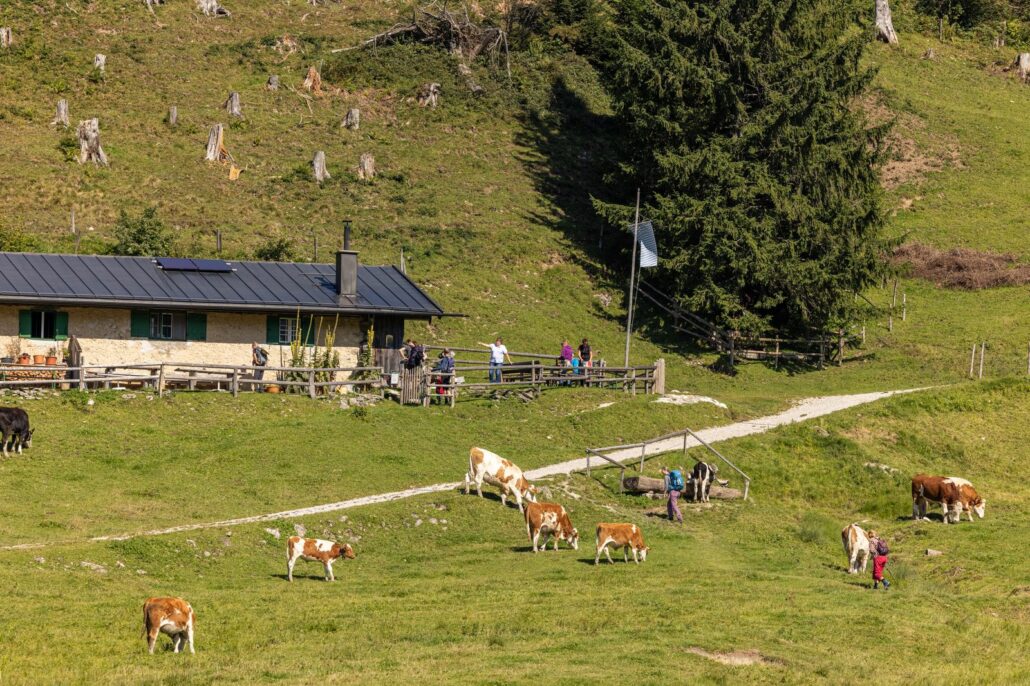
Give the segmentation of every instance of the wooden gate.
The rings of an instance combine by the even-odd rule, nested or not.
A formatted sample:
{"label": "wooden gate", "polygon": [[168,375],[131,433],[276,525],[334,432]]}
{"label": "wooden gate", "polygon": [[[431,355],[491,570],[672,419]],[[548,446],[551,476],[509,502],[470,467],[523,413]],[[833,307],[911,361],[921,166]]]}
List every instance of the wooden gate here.
{"label": "wooden gate", "polygon": [[418,366],[414,368],[405,367],[401,370],[400,381],[400,401],[402,405],[416,404],[426,404],[428,400],[428,396],[426,387],[427,379],[427,374],[422,366]]}

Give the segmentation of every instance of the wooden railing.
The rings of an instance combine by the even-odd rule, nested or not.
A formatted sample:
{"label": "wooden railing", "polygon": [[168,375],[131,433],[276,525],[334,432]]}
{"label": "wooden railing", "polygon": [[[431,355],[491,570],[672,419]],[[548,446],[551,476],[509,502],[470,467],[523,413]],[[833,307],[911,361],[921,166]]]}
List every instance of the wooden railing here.
{"label": "wooden railing", "polygon": [[[736,472],[744,481],[743,500],[748,499],[751,477],[744,472],[712,446],[695,433],[690,428],[675,432],[641,442],[635,443],[586,449],[586,466],[585,470],[589,476],[591,469],[591,458],[600,458],[615,467],[620,469],[619,492],[623,491],[624,478],[627,467],[637,466],[637,472],[643,472],[646,460],[652,457],[670,452],[653,450],[649,453],[648,448],[659,443],[682,437],[682,451],[684,456],[691,447],[702,446]],[[633,463],[629,465],[613,458],[608,454],[618,451],[627,451],[639,449],[639,465],[636,466],[636,457]],[[695,445],[690,445],[690,437],[697,441]]]}
{"label": "wooden railing", "polygon": [[[235,396],[245,389],[261,391],[270,386],[300,389],[314,399],[322,391],[329,393],[338,388],[378,388],[382,383],[382,367],[286,367],[182,363],[167,362],[154,364],[59,366],[25,365],[0,366],[0,388],[43,387],[86,390],[93,389],[108,389],[119,386],[128,387],[151,387],[161,396],[166,390],[178,387],[193,390],[213,387],[221,391],[223,386]],[[254,375],[261,370],[265,378],[257,379]]]}

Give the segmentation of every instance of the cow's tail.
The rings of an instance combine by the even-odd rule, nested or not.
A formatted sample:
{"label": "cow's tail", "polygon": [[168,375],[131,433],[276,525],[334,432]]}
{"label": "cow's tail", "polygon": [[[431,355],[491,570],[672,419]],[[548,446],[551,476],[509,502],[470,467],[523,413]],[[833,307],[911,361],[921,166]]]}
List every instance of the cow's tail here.
{"label": "cow's tail", "polygon": [[146,602],[143,607],[143,638],[149,638],[150,630],[150,618]]}

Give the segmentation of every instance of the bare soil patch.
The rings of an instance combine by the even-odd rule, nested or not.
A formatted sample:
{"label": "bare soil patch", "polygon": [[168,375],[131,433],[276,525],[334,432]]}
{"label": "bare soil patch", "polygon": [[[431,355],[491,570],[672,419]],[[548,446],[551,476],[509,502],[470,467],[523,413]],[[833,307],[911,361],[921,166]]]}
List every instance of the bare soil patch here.
{"label": "bare soil patch", "polygon": [[[915,114],[893,111],[879,99],[870,97],[862,100],[859,105],[871,124],[881,125],[889,122],[893,124],[887,136],[888,158],[881,172],[881,182],[885,189],[891,190],[907,183],[920,181],[930,173],[947,168],[963,168],[957,139],[938,135],[931,136],[926,134],[926,122]],[[913,199],[900,200],[901,209],[907,209],[913,205]]]}
{"label": "bare soil patch", "polygon": [[686,652],[704,657],[710,660],[723,664],[732,666],[763,665],[776,665],[783,664],[778,659],[767,657],[754,650],[741,650],[729,652],[710,652],[698,647],[689,647]]}
{"label": "bare soil patch", "polygon": [[907,266],[914,276],[933,282],[936,286],[972,290],[1003,286],[1022,285],[1030,283],[1030,264],[1020,263],[1015,255],[981,252],[964,248],[955,248],[945,251],[919,243],[908,243],[897,248],[891,261],[897,266]]}

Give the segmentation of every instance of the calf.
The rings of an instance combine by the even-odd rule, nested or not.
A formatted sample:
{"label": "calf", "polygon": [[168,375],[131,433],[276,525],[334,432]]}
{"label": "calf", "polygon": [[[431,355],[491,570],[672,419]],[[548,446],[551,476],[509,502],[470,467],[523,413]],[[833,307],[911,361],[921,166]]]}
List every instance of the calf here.
{"label": "calf", "polygon": [[538,539],[542,534],[543,538],[542,548],[546,550],[547,543],[549,537],[554,536],[554,550],[558,550],[560,540],[566,540],[574,550],[578,550],[578,532],[572,525],[567,512],[563,506],[554,503],[532,502],[527,504],[524,512],[527,530],[534,552],[538,552]]}
{"label": "calf", "polygon": [[482,485],[484,481],[500,488],[502,504],[506,505],[507,495],[513,495],[520,511],[524,512],[523,501],[536,502],[536,487],[531,485],[525,478],[521,469],[510,461],[484,449],[472,447],[469,456],[469,469],[465,477],[465,495],[470,494],[470,483],[475,482],[477,493],[482,498]]}
{"label": "calf", "polygon": [[165,633],[173,640],[174,653],[179,653],[184,645],[188,642],[190,654],[194,653],[194,639],[195,617],[192,607],[183,599],[175,597],[153,597],[146,600],[143,607],[144,635],[148,643],[149,654],[153,654],[159,633]]}
{"label": "calf", "polygon": [[12,449],[16,449],[17,453],[21,454],[23,448],[31,448],[33,431],[30,427],[28,413],[21,408],[5,407],[0,409],[0,446],[5,457],[9,456],[8,447],[9,441]]}
{"label": "calf", "polygon": [[291,583],[295,563],[299,559],[322,562],[325,570],[325,577],[327,581],[335,581],[332,566],[333,562],[338,558],[355,559],[355,553],[349,544],[340,545],[331,541],[291,536],[287,542],[287,553],[288,579]]}
{"label": "calf", "polygon": [[841,536],[844,549],[849,561],[848,574],[865,573],[872,545],[872,541],[866,532],[856,524],[850,524],[842,530]]}
{"label": "calf", "polygon": [[[969,521],[974,522],[973,513],[975,512],[980,519],[984,518],[985,512],[986,500],[980,497],[973,486],[969,482],[962,479],[952,478],[953,483],[957,484],[959,491],[956,521],[960,521],[963,510],[968,514]],[[953,515],[955,511],[953,505]]]}
{"label": "calf", "polygon": [[712,484],[718,471],[716,467],[710,464],[703,462],[697,462],[693,469],[691,475],[692,501],[709,502],[709,496]]}
{"label": "calf", "polygon": [[613,563],[608,547],[610,545],[616,548],[622,547],[624,551],[624,560],[628,563],[628,551],[632,550],[635,563],[646,561],[646,556],[649,549],[644,543],[640,528],[634,524],[624,523],[599,523],[596,530],[596,544],[595,565],[599,564],[599,557],[603,550],[609,563]]}

